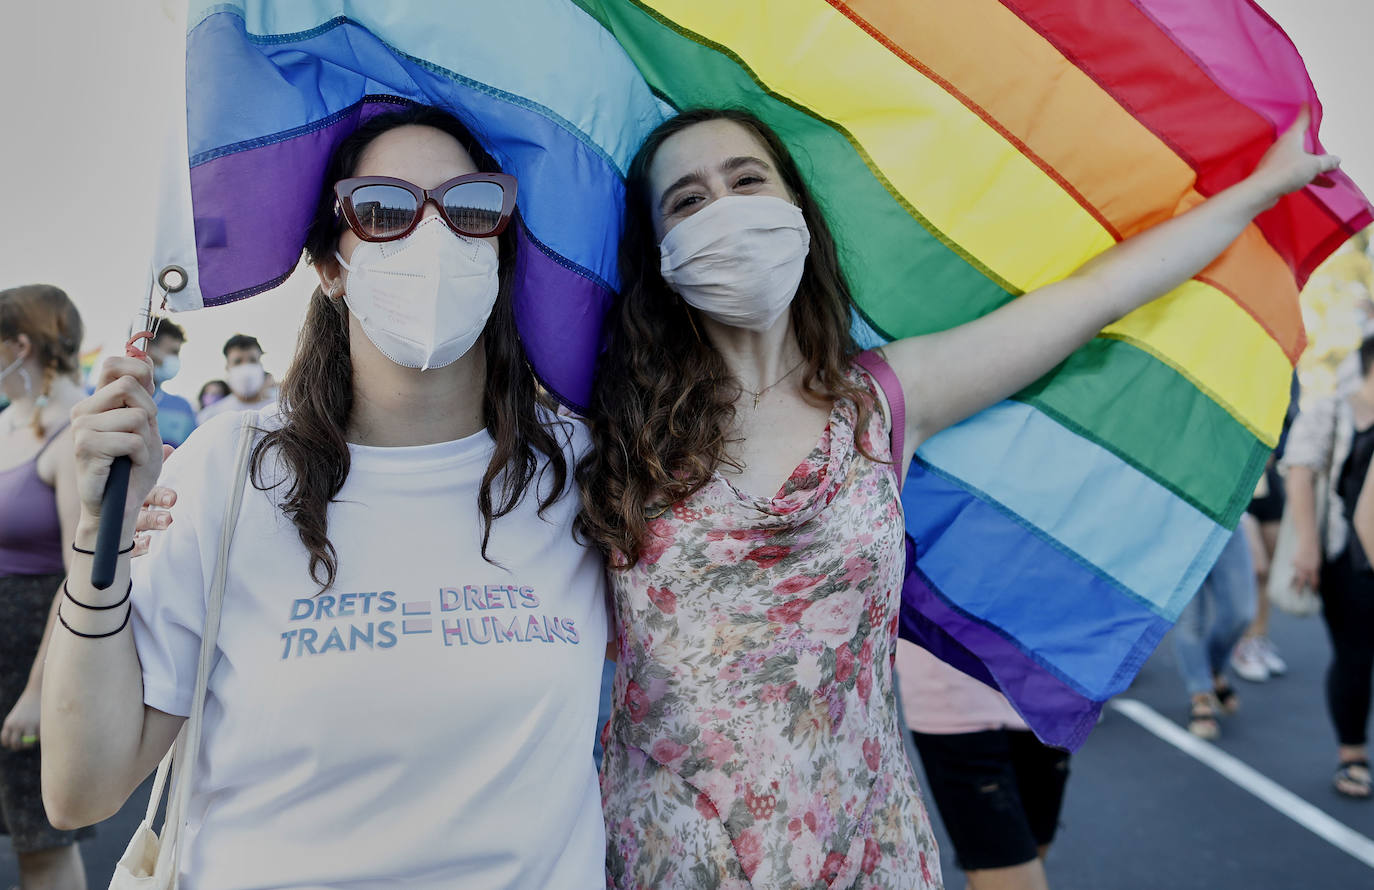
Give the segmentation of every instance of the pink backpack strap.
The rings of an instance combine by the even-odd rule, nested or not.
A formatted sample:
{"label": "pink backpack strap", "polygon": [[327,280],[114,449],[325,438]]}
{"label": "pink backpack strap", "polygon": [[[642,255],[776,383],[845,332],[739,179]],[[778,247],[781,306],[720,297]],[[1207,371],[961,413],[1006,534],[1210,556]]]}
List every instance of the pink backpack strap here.
{"label": "pink backpack strap", "polygon": [[874,378],[887,399],[891,416],[891,444],[895,470],[899,475],[898,484],[900,489],[904,480],[900,476],[901,461],[904,455],[905,401],[902,387],[894,372],[877,350],[869,350],[856,355],[853,360]]}

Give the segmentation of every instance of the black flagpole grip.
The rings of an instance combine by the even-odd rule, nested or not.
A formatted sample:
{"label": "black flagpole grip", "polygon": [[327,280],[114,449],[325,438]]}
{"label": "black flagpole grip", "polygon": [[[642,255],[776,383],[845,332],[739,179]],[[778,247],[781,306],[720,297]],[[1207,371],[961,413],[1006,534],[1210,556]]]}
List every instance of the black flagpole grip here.
{"label": "black flagpole grip", "polygon": [[127,497],[131,466],[130,458],[122,456],[114,459],[102,498],[101,518],[98,529],[91,578],[92,587],[104,591],[114,583],[122,534],[124,507]]}

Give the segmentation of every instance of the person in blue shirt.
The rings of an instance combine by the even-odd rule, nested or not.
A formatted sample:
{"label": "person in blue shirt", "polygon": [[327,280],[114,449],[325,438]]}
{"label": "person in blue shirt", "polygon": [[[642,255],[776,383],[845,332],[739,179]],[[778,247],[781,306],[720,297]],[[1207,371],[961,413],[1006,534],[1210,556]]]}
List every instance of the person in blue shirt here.
{"label": "person in blue shirt", "polygon": [[160,323],[147,352],[154,365],[154,378],[156,385],[154,400],[158,409],[157,422],[162,441],[168,445],[179,447],[196,426],[196,411],[186,399],[163,390],[163,385],[177,375],[180,369],[180,352],[186,338],[182,327],[164,319]]}

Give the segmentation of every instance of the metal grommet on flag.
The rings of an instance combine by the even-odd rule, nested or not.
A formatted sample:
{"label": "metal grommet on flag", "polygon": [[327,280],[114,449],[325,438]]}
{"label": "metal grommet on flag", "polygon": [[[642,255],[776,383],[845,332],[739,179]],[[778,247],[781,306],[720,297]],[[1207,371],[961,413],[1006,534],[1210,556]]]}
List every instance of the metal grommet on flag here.
{"label": "metal grommet on flag", "polygon": [[188,277],[185,269],[178,265],[173,264],[163,268],[156,279],[165,296],[166,295],[179,292],[186,287]]}

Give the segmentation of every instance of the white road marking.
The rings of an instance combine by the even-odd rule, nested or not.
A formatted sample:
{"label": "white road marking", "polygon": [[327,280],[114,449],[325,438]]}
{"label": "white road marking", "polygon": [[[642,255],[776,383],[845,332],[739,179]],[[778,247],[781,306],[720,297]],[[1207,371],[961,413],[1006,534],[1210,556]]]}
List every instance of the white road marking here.
{"label": "white road marking", "polygon": [[1118,698],[1111,701],[1111,707],[1161,739],[1208,766],[1308,830],[1374,869],[1374,841],[1350,828],[1211,743],[1198,738],[1140,701],[1127,698]]}

